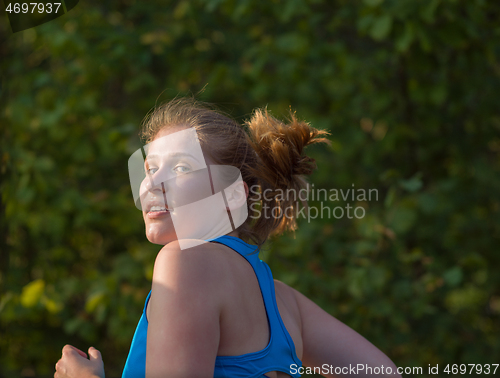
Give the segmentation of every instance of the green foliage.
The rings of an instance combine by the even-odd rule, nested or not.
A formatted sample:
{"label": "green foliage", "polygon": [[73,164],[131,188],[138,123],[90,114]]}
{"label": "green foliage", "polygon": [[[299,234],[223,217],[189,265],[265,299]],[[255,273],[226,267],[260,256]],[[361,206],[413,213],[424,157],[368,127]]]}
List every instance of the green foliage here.
{"label": "green foliage", "polygon": [[[85,350],[92,344],[103,352],[108,377],[119,376],[149,287],[156,247],[145,240],[141,214],[134,208],[128,180],[127,157],[141,145],[137,134],[141,120],[151,107],[176,95],[202,91],[201,99],[216,103],[242,121],[254,107],[267,106],[278,116],[286,115],[289,105],[316,127],[331,130],[332,148],[311,149],[319,168],[310,180],[318,189],[377,189],[378,199],[323,201],[325,207],[363,207],[365,217],[301,219],[297,233],[274,239],[262,253],[278,279],[292,285],[382,349],[398,366],[456,363],[498,363],[500,352],[500,278],[497,272],[500,261],[500,119],[497,96],[500,83],[500,4],[484,1],[418,0],[311,1],[203,0],[160,3],[126,1],[82,2],[67,14],[41,26],[12,34],[5,23],[0,25],[1,55],[0,228],[0,377],[51,376],[63,344],[70,343]],[[309,205],[319,208],[322,204],[316,200]]]}

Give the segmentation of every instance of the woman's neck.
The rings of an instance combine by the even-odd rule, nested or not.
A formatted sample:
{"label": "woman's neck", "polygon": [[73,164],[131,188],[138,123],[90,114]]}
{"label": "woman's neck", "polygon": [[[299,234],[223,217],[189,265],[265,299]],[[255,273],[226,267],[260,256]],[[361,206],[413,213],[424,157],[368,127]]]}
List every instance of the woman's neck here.
{"label": "woman's neck", "polygon": [[227,236],[232,236],[238,238],[239,238],[239,234],[238,231],[232,231],[232,232],[227,234]]}

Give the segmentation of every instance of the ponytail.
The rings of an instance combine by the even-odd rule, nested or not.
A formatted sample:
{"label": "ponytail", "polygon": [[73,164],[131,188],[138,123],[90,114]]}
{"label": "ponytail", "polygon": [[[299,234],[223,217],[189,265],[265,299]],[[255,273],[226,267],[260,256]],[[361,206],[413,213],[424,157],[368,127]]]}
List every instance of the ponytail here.
{"label": "ponytail", "polygon": [[288,230],[295,231],[297,227],[297,211],[301,205],[307,208],[307,201],[300,201],[301,190],[306,190],[306,182],[304,176],[310,175],[317,167],[314,159],[303,154],[304,148],[311,144],[331,142],[322,136],[329,135],[326,131],[313,128],[307,123],[296,118],[295,114],[291,112],[289,122],[286,124],[271,116],[266,109],[257,109],[246,123],[248,130],[248,142],[258,157],[256,165],[250,169],[251,174],[256,178],[260,185],[260,216],[252,226],[252,230],[261,245],[269,235],[280,234]]}

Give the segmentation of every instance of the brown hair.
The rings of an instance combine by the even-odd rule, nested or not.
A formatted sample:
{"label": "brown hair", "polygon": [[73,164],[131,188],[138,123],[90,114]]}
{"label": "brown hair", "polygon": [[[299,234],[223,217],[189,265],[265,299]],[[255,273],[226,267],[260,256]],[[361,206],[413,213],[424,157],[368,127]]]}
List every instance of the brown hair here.
{"label": "brown hair", "polygon": [[[279,234],[287,230],[295,230],[297,226],[296,222],[297,210],[300,205],[296,195],[291,198],[282,195],[291,190],[296,194],[307,186],[303,176],[311,174],[316,167],[315,160],[302,154],[306,146],[316,143],[329,143],[328,139],[321,137],[329,134],[325,131],[313,128],[307,123],[296,118],[295,114],[291,112],[289,122],[286,124],[271,116],[266,109],[256,109],[243,127],[234,120],[207,104],[202,103],[190,98],[177,98],[156,108],[145,118],[141,134],[147,143],[151,142],[163,127],[182,125],[195,128],[202,148],[217,164],[239,167],[243,180],[250,189],[247,200],[248,218],[237,230],[240,238],[253,242],[260,246],[265,242],[270,235]],[[257,215],[265,205],[270,209],[279,208],[278,216],[265,217]],[[291,216],[284,216],[287,209],[293,210]]]}

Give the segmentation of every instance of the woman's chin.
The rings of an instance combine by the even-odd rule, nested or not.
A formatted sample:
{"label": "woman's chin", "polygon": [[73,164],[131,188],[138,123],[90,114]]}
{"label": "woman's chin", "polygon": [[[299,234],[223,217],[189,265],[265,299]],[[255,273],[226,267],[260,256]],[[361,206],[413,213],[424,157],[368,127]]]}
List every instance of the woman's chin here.
{"label": "woman's chin", "polygon": [[175,240],[177,240],[177,236],[174,230],[174,226],[171,220],[152,220],[146,217],[145,218],[145,233],[147,238],[151,243],[161,245],[165,245]]}
{"label": "woman's chin", "polygon": [[153,237],[149,237],[148,235],[147,239],[153,244],[162,245],[166,245],[173,241],[178,240],[175,238],[169,238]]}
{"label": "woman's chin", "polygon": [[149,241],[150,242],[154,244],[161,245],[165,245],[173,241],[177,240],[177,238],[175,234],[173,235],[169,235],[165,233],[160,233],[154,232],[151,230],[148,231],[150,232],[146,231],[146,236]]}

